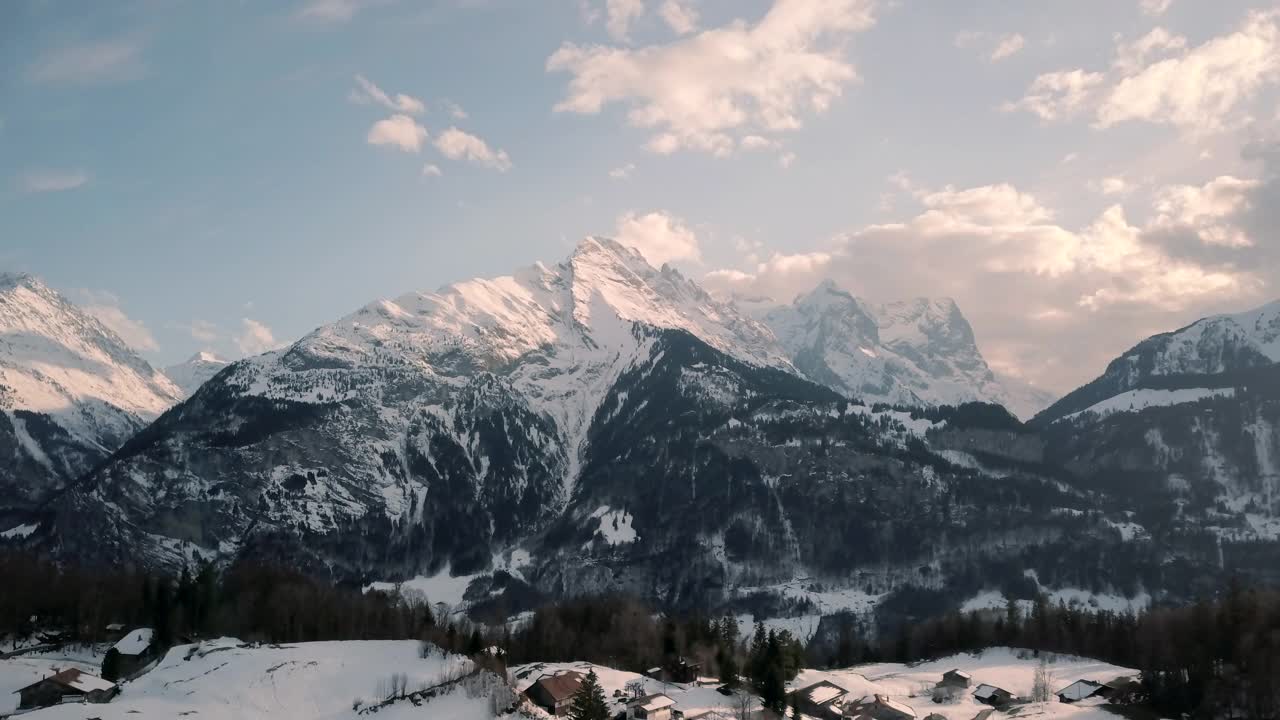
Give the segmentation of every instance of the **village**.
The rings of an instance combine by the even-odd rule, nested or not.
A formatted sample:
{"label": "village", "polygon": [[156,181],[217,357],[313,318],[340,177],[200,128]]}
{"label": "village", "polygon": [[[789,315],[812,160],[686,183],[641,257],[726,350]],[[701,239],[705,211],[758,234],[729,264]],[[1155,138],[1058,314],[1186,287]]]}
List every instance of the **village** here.
{"label": "village", "polygon": [[[599,682],[612,720],[997,720],[1038,716],[1079,720],[1119,715],[1140,698],[1136,672],[1089,659],[999,647],[911,665],[881,663],[834,670],[803,669],[786,687],[786,710],[782,713],[763,707],[761,699],[743,685],[734,688],[701,673],[700,665],[683,657],[640,674],[584,662],[526,664],[505,668],[500,648],[487,648],[483,658],[467,658],[406,641],[358,641],[260,645],[227,639],[159,648],[153,628],[105,627],[105,641],[95,644],[66,643],[57,632],[47,632],[18,644],[10,641],[0,659],[0,717],[43,717],[52,709],[59,711],[53,717],[101,718],[144,714],[159,703],[180,713],[196,711],[211,702],[193,681],[198,678],[212,684],[221,672],[223,685],[217,686],[218,705],[232,711],[238,692],[270,686],[272,698],[282,697],[280,667],[301,666],[288,693],[310,697],[308,717],[352,717],[389,708],[407,716],[447,718],[453,715],[419,714],[424,695],[408,688],[443,687],[486,668],[498,670],[508,686],[501,700],[460,706],[458,718],[519,717],[535,719],[567,717],[590,674]],[[258,702],[232,712],[228,717],[266,717],[272,714]],[[318,702],[312,684],[323,685],[335,699],[330,707]],[[327,665],[344,675],[341,683],[320,679]],[[208,656],[221,657],[221,663],[199,670]],[[175,698],[173,685],[193,683]],[[350,689],[351,697],[337,697],[338,686]]]}
{"label": "village", "polygon": [[526,702],[548,717],[566,716],[588,673],[595,673],[610,702],[611,717],[621,720],[783,720],[794,717],[804,720],[995,720],[1005,717],[1047,716],[1078,719],[1119,716],[1139,699],[1140,684],[1134,671],[1090,660],[995,647],[978,655],[961,655],[913,665],[875,664],[840,670],[803,670],[789,685],[784,714],[762,707],[760,699],[745,689],[728,690],[718,679],[698,675],[699,666],[682,658],[666,668],[653,668],[642,675],[585,663],[537,663],[511,669]]}

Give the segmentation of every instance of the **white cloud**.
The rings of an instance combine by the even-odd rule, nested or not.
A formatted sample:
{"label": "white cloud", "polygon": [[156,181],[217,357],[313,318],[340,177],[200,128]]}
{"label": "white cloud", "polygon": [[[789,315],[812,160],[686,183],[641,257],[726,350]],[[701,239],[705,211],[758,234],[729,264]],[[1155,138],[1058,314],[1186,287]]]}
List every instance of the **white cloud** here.
{"label": "white cloud", "polygon": [[994,62],[1000,61],[1008,58],[1020,52],[1025,47],[1025,38],[1020,34],[1015,33],[1002,37],[991,54],[990,59]]}
{"label": "white cloud", "polygon": [[444,108],[451,117],[458,120],[466,120],[469,116],[462,106],[455,102],[450,100],[443,100],[442,104]]}
{"label": "white cloud", "polygon": [[127,345],[136,350],[150,352],[158,350],[159,346],[154,336],[144,323],[130,318],[120,306],[120,299],[110,292],[81,289],[77,291],[81,309],[98,320],[123,340]]}
{"label": "white cloud", "polygon": [[697,262],[701,260],[700,244],[696,235],[681,219],[664,212],[659,211],[640,215],[630,212],[618,218],[615,239],[620,243],[637,249],[651,265],[659,267],[665,263],[676,261],[690,261]]}
{"label": "white cloud", "polygon": [[512,164],[506,152],[490,148],[484,140],[454,127],[451,127],[438,135],[435,141],[436,148],[447,157],[453,160],[467,160],[475,164],[504,172],[511,168]]}
{"label": "white cloud", "polygon": [[242,354],[247,356],[259,354],[280,348],[282,344],[277,341],[271,329],[262,322],[248,318],[242,318],[241,324],[242,328],[241,334],[236,338],[236,344]]}
{"label": "white cloud", "polygon": [[20,181],[22,189],[27,192],[59,192],[79,188],[88,182],[89,178],[86,172],[78,170],[40,170],[28,172],[22,176]]}
{"label": "white cloud", "polygon": [[353,90],[349,97],[351,101],[360,104],[375,103],[402,114],[417,115],[425,113],[425,105],[420,99],[404,94],[399,93],[392,97],[362,75],[356,75],[355,79],[359,87]]}
{"label": "white cloud", "polygon": [[132,40],[117,40],[68,46],[49,52],[28,68],[27,76],[30,81],[40,83],[95,83],[115,81],[131,78],[140,74],[143,68],[140,45]]}
{"label": "white cloud", "polygon": [[1156,215],[1155,224],[1162,228],[1190,227],[1205,244],[1233,247],[1247,247],[1253,245],[1253,241],[1233,220],[1242,213],[1250,209],[1250,197],[1261,185],[1261,181],[1241,179],[1231,176],[1220,176],[1202,186],[1178,185],[1166,187],[1157,192],[1155,202]]}
{"label": "white cloud", "polygon": [[680,35],[684,35],[694,32],[697,28],[699,17],[697,11],[688,0],[664,0],[659,10],[659,14],[664,21],[672,31]]}
{"label": "white cloud", "polygon": [[1189,48],[1185,39],[1158,28],[1132,43],[1119,42],[1113,66],[1106,72],[1092,72],[1079,69],[1047,73],[1037,77],[1021,100],[1004,105],[1006,110],[1027,110],[1046,120],[1064,119],[1085,111],[1092,115],[1094,127],[1105,128],[1131,121],[1171,125],[1192,133],[1214,132],[1240,123],[1236,111],[1257,96],[1261,88],[1280,79],[1280,11],[1260,12],[1251,12],[1238,30]]}
{"label": "white cloud", "polygon": [[1125,178],[1118,176],[1111,176],[1090,184],[1090,189],[1107,196],[1121,196],[1130,192],[1132,188]]}
{"label": "white cloud", "polygon": [[742,149],[747,150],[762,150],[777,147],[778,143],[777,141],[758,135],[749,135],[742,138],[739,144]]}
{"label": "white cloud", "polygon": [[214,323],[200,319],[196,319],[189,324],[182,326],[190,335],[194,339],[203,343],[211,343],[217,341],[220,336],[219,330]]}
{"label": "white cloud", "polygon": [[628,124],[654,132],[646,147],[662,155],[684,149],[724,156],[734,152],[739,136],[776,134],[800,128],[806,115],[823,113],[858,75],[845,56],[844,40],[851,34],[873,25],[873,0],[777,0],[764,17],[754,24],[738,21],[689,35],[667,44],[633,48],[565,44],[546,61],[549,72],[567,72],[571,77],[565,98],[555,106],[555,111],[597,115],[610,104],[629,106]]}
{"label": "white cloud", "polygon": [[299,7],[295,16],[303,20],[327,24],[347,22],[351,20],[362,11],[375,4],[378,0],[308,0]]}
{"label": "white cloud", "polygon": [[427,163],[422,169],[422,176],[428,176],[439,177],[443,174],[441,169],[435,164]]}
{"label": "white cloud", "polygon": [[606,0],[606,28],[610,36],[616,41],[623,42],[628,40],[631,23],[644,14],[644,0]]}
{"label": "white cloud", "polygon": [[1152,16],[1158,16],[1164,14],[1171,6],[1173,0],[1140,0],[1139,4],[1142,11],[1146,14]]}
{"label": "white cloud", "polygon": [[372,145],[387,145],[394,146],[406,152],[416,153],[420,151],[428,136],[427,130],[408,115],[397,114],[373,124],[367,136],[367,142]]}
{"label": "white cloud", "polygon": [[613,169],[609,171],[609,176],[613,179],[617,180],[628,179],[634,171],[636,166],[632,163],[627,164]]}

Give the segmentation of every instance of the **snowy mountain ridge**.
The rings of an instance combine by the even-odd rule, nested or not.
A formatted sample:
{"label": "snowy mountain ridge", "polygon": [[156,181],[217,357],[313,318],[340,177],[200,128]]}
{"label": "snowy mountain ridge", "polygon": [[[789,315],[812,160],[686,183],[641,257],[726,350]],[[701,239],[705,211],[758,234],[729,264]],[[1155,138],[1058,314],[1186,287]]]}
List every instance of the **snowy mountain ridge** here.
{"label": "snowy mountain ridge", "polygon": [[877,305],[853,296],[828,279],[808,293],[797,297],[791,305],[769,306],[758,299],[751,301],[755,315],[771,328],[798,369],[812,379],[853,398],[903,405],[953,405],[974,401],[1002,404],[1023,418],[1048,404],[1049,395],[1032,387],[995,376],[979,350],[971,327],[951,298],[920,298]]}
{"label": "snowy mountain ridge", "polygon": [[34,500],[42,493],[79,475],[122,445],[131,436],[179,400],[182,391],[128,347],[122,339],[100,322],[29,274],[0,274],[0,447],[8,467],[3,486],[20,505]]}

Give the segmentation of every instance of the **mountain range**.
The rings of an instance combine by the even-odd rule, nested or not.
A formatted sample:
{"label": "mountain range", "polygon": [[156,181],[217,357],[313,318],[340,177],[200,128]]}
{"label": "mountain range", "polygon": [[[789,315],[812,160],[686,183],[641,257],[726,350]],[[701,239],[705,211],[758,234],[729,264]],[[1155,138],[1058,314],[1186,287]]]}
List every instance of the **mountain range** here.
{"label": "mountain range", "polygon": [[[93,341],[117,349],[107,374],[152,378],[151,416],[131,397],[135,423],[54,473],[29,480],[9,524],[29,528],[12,541],[80,561],[170,567],[205,559],[264,556],[342,581],[365,582],[464,576],[471,606],[509,615],[542,598],[623,589],[672,606],[729,606],[778,613],[857,610],[910,615],[926,604],[952,608],[970,597],[1025,596],[1039,589],[1074,589],[1088,595],[1189,597],[1236,571],[1275,579],[1280,520],[1275,451],[1280,445],[1275,305],[1240,315],[1216,317],[1137,345],[1092,382],[1022,424],[998,404],[1028,415],[1048,400],[995,375],[983,359],[969,325],[953,301],[929,298],[877,306],[826,282],[788,305],[719,300],[670,267],[653,268],[635,250],[591,237],[563,263],[374,302],[280,350],[225,365],[200,355],[167,378],[127,351],[113,335],[49,291],[5,290],[3,307],[58,344],[76,341],[63,327],[94,327]],[[63,416],[11,388],[5,418]],[[44,366],[7,345],[2,368]],[[62,309],[55,318],[24,309],[35,295]]]}

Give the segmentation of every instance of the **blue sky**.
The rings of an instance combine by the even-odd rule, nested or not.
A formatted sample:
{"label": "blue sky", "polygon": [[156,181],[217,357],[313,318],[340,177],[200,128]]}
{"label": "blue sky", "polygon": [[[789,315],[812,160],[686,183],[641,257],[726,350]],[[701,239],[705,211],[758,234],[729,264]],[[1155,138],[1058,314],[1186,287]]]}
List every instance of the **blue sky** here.
{"label": "blue sky", "polygon": [[1080,0],[1030,3],[906,0],[329,0],[207,3],[155,0],[97,4],[21,0],[0,5],[0,268],[33,272],[92,309],[161,366],[208,347],[232,358],[287,342],[372,300],[561,258],[586,234],[615,235],[722,292],[789,298],[827,277],[874,301],[932,293],[956,297],[995,368],[1058,391],[1084,381],[1135,340],[1212,312],[1251,307],[1276,297],[1280,259],[1266,209],[1274,206],[1280,71],[1280,19],[1271,3],[1230,0]]}

